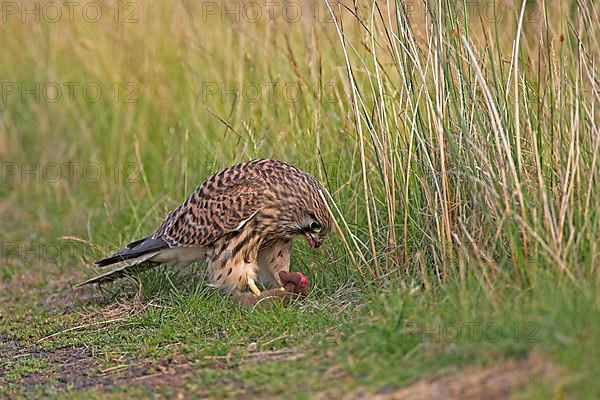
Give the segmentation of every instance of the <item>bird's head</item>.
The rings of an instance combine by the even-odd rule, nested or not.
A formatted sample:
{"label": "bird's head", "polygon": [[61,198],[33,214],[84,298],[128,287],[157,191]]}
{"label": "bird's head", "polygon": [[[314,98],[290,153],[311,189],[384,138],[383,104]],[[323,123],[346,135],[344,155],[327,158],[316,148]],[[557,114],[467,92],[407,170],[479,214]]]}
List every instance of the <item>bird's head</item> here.
{"label": "bird's head", "polygon": [[320,247],[327,235],[331,232],[332,226],[332,218],[323,195],[323,190],[315,180],[315,187],[308,191],[309,195],[303,197],[303,201],[294,208],[293,226],[294,234],[298,234],[303,235],[311,248],[316,248]]}
{"label": "bird's head", "polygon": [[300,223],[302,233],[305,237],[308,243],[311,248],[316,248],[320,247],[324,240],[331,230],[331,218],[327,209],[323,210],[319,208],[312,208],[305,210],[301,224]]}
{"label": "bird's head", "polygon": [[304,236],[311,248],[319,248],[332,229],[333,221],[325,197],[325,191],[315,177],[297,171],[297,175],[286,185],[285,189],[281,190],[277,200],[279,234],[288,239],[300,235]]}

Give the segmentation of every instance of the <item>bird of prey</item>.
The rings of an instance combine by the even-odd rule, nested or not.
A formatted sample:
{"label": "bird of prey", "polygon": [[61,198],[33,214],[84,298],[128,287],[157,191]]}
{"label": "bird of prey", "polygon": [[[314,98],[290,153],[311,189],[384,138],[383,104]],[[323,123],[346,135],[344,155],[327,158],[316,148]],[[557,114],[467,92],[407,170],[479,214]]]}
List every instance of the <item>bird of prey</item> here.
{"label": "bird of prey", "polygon": [[298,293],[305,292],[307,285],[306,278],[300,273],[289,272],[292,239],[303,235],[312,249],[319,247],[332,228],[332,219],[324,195],[324,189],[314,177],[285,162],[268,159],[258,159],[235,165],[216,173],[194,191],[181,205],[170,212],[165,220],[153,234],[130,243],[123,249],[106,258],[97,261],[95,265],[102,267],[123,262],[120,267],[77,285],[107,282],[134,272],[145,270],[163,264],[184,266],[197,261],[204,261],[208,269],[208,277],[211,285],[233,295],[243,305],[254,304],[266,294],[259,289],[256,282],[274,289],[268,291],[268,295],[277,295],[287,288]]}

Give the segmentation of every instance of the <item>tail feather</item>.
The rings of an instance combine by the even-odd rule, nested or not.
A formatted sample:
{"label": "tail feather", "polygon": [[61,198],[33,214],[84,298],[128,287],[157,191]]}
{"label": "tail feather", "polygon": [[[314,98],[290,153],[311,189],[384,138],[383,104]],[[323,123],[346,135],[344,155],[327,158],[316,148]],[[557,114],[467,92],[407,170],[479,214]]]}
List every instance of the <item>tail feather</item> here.
{"label": "tail feather", "polygon": [[157,250],[157,252],[149,253],[137,259],[132,263],[123,265],[110,271],[75,285],[74,288],[78,288],[86,285],[98,283],[103,283],[112,281],[127,275],[133,274],[153,268],[163,263],[154,261],[149,260],[161,252]]}
{"label": "tail feather", "polygon": [[106,258],[96,261],[95,266],[102,267],[132,259],[137,258],[146,254],[153,253],[159,250],[169,247],[167,242],[162,239],[148,236],[130,243],[123,249]]}

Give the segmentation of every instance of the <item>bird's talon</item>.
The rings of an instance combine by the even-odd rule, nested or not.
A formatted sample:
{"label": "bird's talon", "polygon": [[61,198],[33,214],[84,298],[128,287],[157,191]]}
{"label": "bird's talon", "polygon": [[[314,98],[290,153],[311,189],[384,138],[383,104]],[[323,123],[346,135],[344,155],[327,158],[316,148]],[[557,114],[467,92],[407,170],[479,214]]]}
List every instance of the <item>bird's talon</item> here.
{"label": "bird's talon", "polygon": [[258,287],[253,279],[248,279],[247,285],[251,290],[257,297],[260,297],[262,293]]}

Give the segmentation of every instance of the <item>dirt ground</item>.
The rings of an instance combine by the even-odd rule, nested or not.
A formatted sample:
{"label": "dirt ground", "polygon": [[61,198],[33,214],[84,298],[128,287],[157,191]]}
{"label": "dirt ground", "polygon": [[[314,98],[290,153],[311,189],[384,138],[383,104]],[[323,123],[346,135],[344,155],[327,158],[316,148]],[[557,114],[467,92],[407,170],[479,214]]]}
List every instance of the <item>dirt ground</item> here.
{"label": "dirt ground", "polygon": [[[12,360],[22,357],[33,357],[49,361],[52,371],[48,373],[26,375],[22,380],[20,384],[24,392],[50,385],[58,389],[79,389],[93,387],[107,387],[120,384],[143,382],[153,385],[167,385],[174,384],[183,379],[191,369],[191,365],[175,359],[164,359],[154,363],[146,362],[125,364],[103,370],[100,365],[93,357],[89,350],[84,347],[65,348],[48,351],[41,349],[36,346],[20,346],[16,340],[5,335],[0,335],[0,354],[3,359]],[[0,379],[6,371],[0,370]]]}
{"label": "dirt ground", "polygon": [[[48,362],[47,372],[24,375],[20,383],[20,393],[38,393],[46,387],[56,392],[83,390],[92,388],[103,391],[118,385],[134,386],[143,385],[151,390],[160,387],[183,388],[176,392],[178,397],[199,396],[198,392],[186,393],[186,378],[201,375],[207,371],[196,369],[192,363],[184,359],[172,358],[156,360],[138,360],[131,358],[116,366],[104,368],[87,347],[70,347],[47,350],[38,345],[26,345],[16,337],[0,332],[0,380],[8,373],[5,369],[8,362],[24,357]],[[506,360],[484,368],[471,367],[464,369],[447,370],[419,380],[401,389],[381,389],[374,393],[366,389],[355,391],[342,397],[347,400],[362,399],[384,400],[409,399],[501,399],[510,398],[533,382],[554,382],[560,377],[560,369],[540,353],[531,353],[526,358]],[[48,294],[39,298],[44,307],[65,312],[76,307],[74,299],[84,299],[84,303],[97,301],[90,293],[73,295],[65,281],[54,281],[49,286]],[[25,274],[2,286],[5,295],[31,290],[33,284],[39,283],[39,276]],[[300,356],[292,349],[285,351],[259,353],[243,361],[247,363],[266,363],[284,359],[291,360]],[[339,398],[340,385],[352,378],[336,374],[328,377],[326,373],[322,378],[336,381],[336,391],[324,391],[315,397],[324,400]],[[117,304],[105,306],[106,313],[122,313]],[[217,360],[207,368],[219,369],[224,367]]]}
{"label": "dirt ground", "polygon": [[[52,372],[44,374],[33,374],[23,377],[21,384],[23,392],[36,391],[45,386],[50,386],[60,391],[90,388],[107,389],[115,385],[147,385],[151,387],[182,386],[185,379],[194,373],[194,367],[185,361],[174,359],[165,359],[154,362],[146,362],[125,364],[102,370],[100,365],[85,347],[66,348],[49,351],[40,349],[35,346],[22,346],[12,339],[3,334],[0,338],[0,353],[3,359],[14,359],[27,356],[48,360],[52,366]],[[523,359],[511,359],[484,369],[471,368],[443,373],[420,380],[404,388],[387,392],[371,393],[360,390],[343,398],[347,400],[362,399],[384,400],[419,399],[508,399],[516,391],[521,390],[533,381],[550,382],[560,377],[558,368],[539,354],[534,353]],[[324,393],[318,396],[321,400],[334,398],[334,394]],[[5,374],[0,368],[0,378]]]}
{"label": "dirt ground", "polygon": [[362,398],[368,398],[374,400],[402,400],[407,399],[416,400],[447,399],[475,399],[498,400],[511,398],[517,392],[533,382],[550,382],[560,376],[558,368],[540,354],[532,353],[525,358],[517,360],[513,359],[502,362],[484,369],[472,368],[449,372],[422,379],[404,388],[387,393],[369,394],[353,394],[344,398],[350,400]]}

